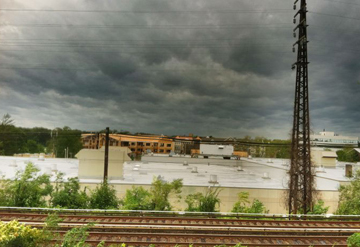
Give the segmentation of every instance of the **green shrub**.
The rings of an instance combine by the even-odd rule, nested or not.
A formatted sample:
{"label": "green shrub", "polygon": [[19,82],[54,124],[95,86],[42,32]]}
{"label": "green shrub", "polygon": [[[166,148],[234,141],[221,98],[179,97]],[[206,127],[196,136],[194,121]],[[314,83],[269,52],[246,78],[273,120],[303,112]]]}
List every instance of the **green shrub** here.
{"label": "green shrub", "polygon": [[360,213],[360,171],[357,171],[354,178],[350,183],[350,185],[342,185],[339,190],[340,192],[338,210],[337,208],[336,214],[345,215],[359,215]]}
{"label": "green shrub", "polygon": [[354,233],[354,234],[350,236],[347,240],[347,243],[348,247],[360,247],[360,233]]}
{"label": "green shrub", "polygon": [[140,186],[138,187],[133,186],[131,190],[127,190],[125,196],[122,201],[123,209],[132,210],[151,210],[151,194],[147,190]]}
{"label": "green shrub", "polygon": [[220,194],[220,190],[217,186],[217,188],[211,188],[207,189],[205,195],[199,192],[194,194],[191,194],[186,197],[185,201],[188,205],[185,211],[206,212],[217,212],[216,208],[220,205],[220,199],[218,198],[219,192]]}
{"label": "green shrub", "polygon": [[95,209],[116,209],[119,207],[120,201],[117,197],[116,195],[116,191],[113,186],[109,185],[106,179],[105,181],[95,188],[95,190],[91,191],[90,198],[90,208]]}
{"label": "green shrub", "polygon": [[248,198],[249,198],[249,193],[247,192],[240,192],[238,195],[238,200],[234,205],[232,211],[232,212],[237,213],[266,213],[268,212],[262,202],[256,199],[255,198],[251,204]]}
{"label": "green shrub", "polygon": [[59,173],[56,180],[56,184],[54,190],[51,195],[51,203],[53,207],[58,207],[74,209],[83,209],[88,207],[89,198],[86,193],[85,188],[82,192],[80,189],[79,179],[77,177],[73,178],[69,178],[67,182],[63,182],[63,174]]}
{"label": "green shrub", "polygon": [[50,183],[50,176],[45,174],[41,175],[37,175],[39,169],[35,167],[32,163],[28,163],[24,171],[18,171],[15,176],[14,180],[9,179],[1,181],[0,194],[0,205],[3,206],[28,207],[45,207],[46,205],[45,197],[49,195],[52,191],[52,187]]}
{"label": "green shrub", "polygon": [[37,229],[32,227],[23,225],[14,220],[8,223],[0,222],[0,247],[35,247],[39,246],[44,241],[43,236],[42,230]]}
{"label": "green shrub", "polygon": [[179,194],[181,193],[181,189],[183,185],[182,180],[183,179],[176,179],[171,182],[168,182],[161,179],[155,178],[152,183],[150,190],[150,195],[151,193],[150,200],[151,200],[150,205],[150,210],[168,211],[172,209],[172,208],[168,199],[170,194],[172,193],[180,197]]}

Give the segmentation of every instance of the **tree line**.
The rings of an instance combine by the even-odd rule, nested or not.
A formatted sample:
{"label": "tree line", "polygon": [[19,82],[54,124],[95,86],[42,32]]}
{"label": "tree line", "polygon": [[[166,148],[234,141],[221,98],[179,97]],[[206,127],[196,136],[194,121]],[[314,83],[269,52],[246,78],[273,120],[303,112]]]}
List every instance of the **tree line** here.
{"label": "tree line", "polygon": [[81,150],[82,146],[81,137],[82,131],[70,128],[66,126],[62,128],[49,129],[41,127],[28,128],[16,127],[14,121],[9,114],[5,114],[0,121],[0,155],[4,155],[11,156],[15,154],[26,153],[54,153],[56,157],[62,158],[65,157],[65,149],[69,149],[69,157],[72,157]]}

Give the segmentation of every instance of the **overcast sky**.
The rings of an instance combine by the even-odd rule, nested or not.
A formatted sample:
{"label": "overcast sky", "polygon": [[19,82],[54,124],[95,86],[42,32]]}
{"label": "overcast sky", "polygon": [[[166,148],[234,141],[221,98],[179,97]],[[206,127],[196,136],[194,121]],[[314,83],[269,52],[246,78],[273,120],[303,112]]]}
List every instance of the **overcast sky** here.
{"label": "overcast sky", "polygon": [[[222,137],[263,136],[270,138],[288,138],[292,123],[293,105],[295,85],[295,71],[290,70],[297,57],[292,51],[293,35],[293,2],[289,0],[109,0],[0,0],[0,114],[10,113],[18,126],[30,127],[40,126],[50,128],[67,126],[92,131],[103,129],[108,126],[113,129],[162,134],[185,134],[210,135]],[[360,2],[347,0],[312,0],[308,5],[309,73],[311,128],[316,132],[325,129],[347,135],[360,136],[360,58],[360,20],[359,16]],[[13,10],[43,10],[39,11],[17,11]]]}

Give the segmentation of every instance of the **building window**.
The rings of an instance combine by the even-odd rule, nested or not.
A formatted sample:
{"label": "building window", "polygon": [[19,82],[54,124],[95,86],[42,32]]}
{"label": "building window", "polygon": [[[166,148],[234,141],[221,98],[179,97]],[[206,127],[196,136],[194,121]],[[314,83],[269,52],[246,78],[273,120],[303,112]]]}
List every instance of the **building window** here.
{"label": "building window", "polygon": [[171,144],[167,144],[167,147],[171,147]]}
{"label": "building window", "polygon": [[135,142],[133,142],[132,141],[131,146],[135,146]]}
{"label": "building window", "polygon": [[154,149],[154,151],[156,154],[158,150],[156,149]]}
{"label": "building window", "polygon": [[158,145],[158,143],[154,143],[154,147],[157,147]]}
{"label": "building window", "polygon": [[130,151],[135,152],[135,149],[133,148],[130,149],[132,150]]}
{"label": "building window", "polygon": [[160,147],[164,147],[165,146],[164,143],[160,143]]}
{"label": "building window", "polygon": [[165,151],[162,149],[160,149],[159,152],[162,153]]}
{"label": "building window", "polygon": [[146,143],[146,146],[150,146],[150,143]]}
{"label": "building window", "polygon": [[170,153],[171,151],[172,150],[167,150],[167,153]]}
{"label": "building window", "polygon": [[137,149],[138,152],[141,152],[143,150],[141,149]]}

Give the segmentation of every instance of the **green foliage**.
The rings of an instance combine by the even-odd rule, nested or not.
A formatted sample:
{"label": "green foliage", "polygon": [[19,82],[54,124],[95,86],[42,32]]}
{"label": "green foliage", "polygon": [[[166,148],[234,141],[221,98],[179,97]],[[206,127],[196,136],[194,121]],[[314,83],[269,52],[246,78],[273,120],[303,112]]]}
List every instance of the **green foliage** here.
{"label": "green foliage", "polygon": [[27,140],[27,141],[24,148],[24,152],[29,153],[44,153],[45,149],[44,146],[43,146],[35,141],[36,140]]}
{"label": "green foliage", "polygon": [[216,208],[220,205],[220,199],[218,198],[219,192],[220,194],[220,190],[217,186],[217,188],[211,188],[207,189],[205,195],[199,192],[197,193],[188,195],[185,200],[188,206],[185,210],[185,211],[206,212],[217,212]]}
{"label": "green foliage", "polygon": [[319,200],[314,206],[313,210],[307,214],[318,215],[326,214],[328,212],[329,206],[325,207],[324,206],[324,202],[323,200]]}
{"label": "green foliage", "polygon": [[172,208],[169,201],[169,195],[172,193],[178,196],[179,197],[180,192],[181,194],[181,189],[183,185],[182,180],[183,179],[176,179],[171,182],[168,182],[161,179],[155,178],[152,183],[150,190],[151,198],[151,204],[150,206],[151,210],[168,211]]}
{"label": "green foliage", "polygon": [[78,227],[80,228],[74,228],[70,230],[65,234],[62,244],[57,246],[58,247],[89,247],[91,246],[85,243],[85,242],[89,234],[88,231],[90,227],[90,225],[86,225],[88,226]]}
{"label": "green foliage", "polygon": [[267,211],[265,207],[262,202],[256,199],[255,198],[251,204],[248,198],[249,198],[249,193],[247,192],[240,192],[238,195],[238,200],[234,205],[232,211],[232,212],[237,213],[267,213]]}
{"label": "green foliage", "polygon": [[51,195],[51,203],[53,207],[58,207],[74,209],[80,209],[87,208],[89,199],[87,195],[85,189],[81,191],[78,177],[73,178],[69,178],[67,182],[63,181],[63,174],[59,173],[57,176],[53,193]]}
{"label": "green foliage", "polygon": [[62,128],[57,128],[53,133],[53,139],[48,142],[47,145],[47,150],[54,152],[56,155],[56,157],[64,158],[65,156],[65,149],[69,148],[69,155],[70,159],[72,157],[82,149],[81,135],[81,131],[79,130],[73,130],[69,127],[66,126],[61,129]]}
{"label": "green foliage", "polygon": [[3,147],[1,151],[3,155],[12,155],[15,153],[21,153],[23,152],[26,141],[26,139],[25,135],[21,129],[17,128],[14,126],[14,122],[9,114],[5,114],[2,119],[0,123],[0,139],[3,143]]}
{"label": "green foliage", "polygon": [[341,150],[340,150],[336,152],[336,153],[338,157],[336,158],[340,161],[347,162],[358,162],[360,161],[360,157],[358,153],[352,148],[346,148]]}
{"label": "green foliage", "polygon": [[116,195],[116,191],[113,186],[109,185],[107,181],[105,179],[105,181],[95,188],[95,190],[91,191],[90,198],[90,208],[95,209],[117,209],[119,206],[120,202]]}
{"label": "green foliage", "polygon": [[0,186],[0,205],[3,206],[30,207],[42,207],[46,206],[45,196],[49,196],[53,188],[50,183],[49,175],[44,174],[42,175],[37,175],[39,169],[35,167],[32,163],[28,163],[24,171],[18,171],[15,176],[14,180],[6,179],[8,180],[2,180]]}
{"label": "green foliage", "polygon": [[185,203],[187,204],[187,209],[186,207],[185,211],[196,212],[200,212],[200,205],[201,199],[205,196],[200,192],[196,193],[187,195],[185,199]]}
{"label": "green foliage", "polygon": [[125,196],[122,201],[123,209],[132,210],[150,210],[151,208],[151,196],[150,192],[149,192],[142,187],[137,187],[133,186],[131,190],[127,190]]}
{"label": "green foliage", "polygon": [[350,236],[347,240],[347,243],[348,247],[360,247],[360,233],[354,233],[354,234]]}
{"label": "green foliage", "polygon": [[35,247],[39,246],[44,242],[43,237],[42,230],[34,228],[29,227],[31,226],[26,226],[15,221],[10,221],[12,222],[6,223],[0,222],[0,247]]}
{"label": "green foliage", "polygon": [[360,170],[358,171],[357,171],[354,178],[349,185],[342,185],[339,190],[340,192],[338,210],[337,208],[336,214],[347,215],[359,215],[360,213]]}

